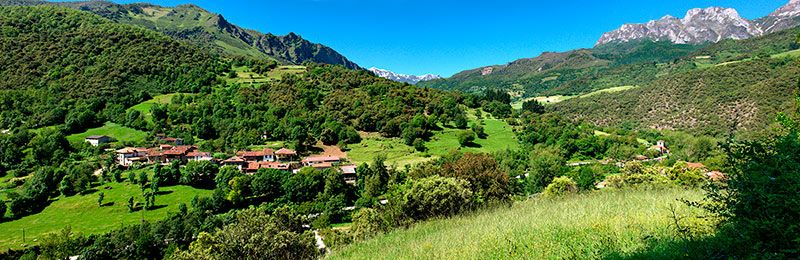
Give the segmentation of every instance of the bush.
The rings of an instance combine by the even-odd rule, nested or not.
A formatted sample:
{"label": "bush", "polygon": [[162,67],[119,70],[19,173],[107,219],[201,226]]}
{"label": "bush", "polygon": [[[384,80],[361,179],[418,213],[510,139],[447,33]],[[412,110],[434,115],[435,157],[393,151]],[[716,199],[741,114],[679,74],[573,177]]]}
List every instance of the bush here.
{"label": "bush", "polygon": [[473,203],[473,194],[469,187],[469,183],[463,180],[436,176],[426,178],[411,182],[407,188],[403,192],[403,210],[411,217],[418,220],[441,216],[443,217],[455,215],[471,208]]}
{"label": "bush", "polygon": [[554,179],[545,189],[543,195],[547,197],[552,197],[559,196],[571,193],[575,193],[579,190],[576,182],[570,178],[565,176],[563,176]]}
{"label": "bush", "polygon": [[472,143],[475,139],[475,133],[471,130],[468,130],[458,133],[457,137],[458,141],[461,146],[466,146]]}

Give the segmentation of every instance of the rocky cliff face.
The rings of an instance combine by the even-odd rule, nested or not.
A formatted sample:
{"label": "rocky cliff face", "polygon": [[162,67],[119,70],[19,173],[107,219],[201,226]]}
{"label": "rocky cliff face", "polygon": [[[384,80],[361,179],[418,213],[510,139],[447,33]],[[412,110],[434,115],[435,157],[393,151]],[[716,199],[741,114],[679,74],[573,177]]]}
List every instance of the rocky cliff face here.
{"label": "rocky cliff face", "polygon": [[415,84],[419,82],[432,80],[435,79],[440,79],[441,77],[437,75],[428,74],[419,76],[394,73],[394,72],[373,67],[368,70],[372,72],[378,76],[395,81],[407,83],[411,84]]}
{"label": "rocky cliff face", "polygon": [[766,17],[752,21],[741,17],[735,9],[729,8],[713,7],[702,9],[697,8],[688,11],[683,19],[668,16],[642,24],[625,24],[616,30],[603,34],[596,45],[626,42],[641,40],[668,41],[679,44],[695,44],[709,42],[716,42],[726,39],[745,39],[794,27],[800,24],[800,0],[792,0],[787,4]]}

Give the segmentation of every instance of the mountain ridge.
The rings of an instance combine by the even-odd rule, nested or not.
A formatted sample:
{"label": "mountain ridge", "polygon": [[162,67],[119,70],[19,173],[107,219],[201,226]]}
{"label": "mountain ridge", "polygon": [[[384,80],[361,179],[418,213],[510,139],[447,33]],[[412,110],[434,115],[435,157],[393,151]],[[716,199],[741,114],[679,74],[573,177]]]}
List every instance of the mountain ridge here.
{"label": "mountain ridge", "polygon": [[58,5],[96,14],[118,23],[133,24],[164,33],[176,39],[186,41],[219,54],[265,59],[272,59],[285,64],[294,64],[298,65],[308,61],[328,64],[341,65],[351,69],[361,69],[358,65],[328,46],[311,42],[292,32],[284,36],[277,36],[270,33],[262,33],[255,30],[243,28],[230,22],[220,14],[213,13],[193,4],[186,4],[173,7],[168,7],[147,3],[117,4],[107,1],[52,2],[37,0],[0,0],[0,6]]}
{"label": "mountain ridge", "polygon": [[718,42],[725,39],[732,39],[737,40],[760,36],[800,25],[800,1],[792,0],[783,6],[764,17],[752,20],[741,17],[736,9],[719,7],[697,8],[688,10],[684,18],[677,18],[667,15],[657,20],[652,20],[646,23],[634,23],[624,24],[618,29],[604,33],[596,43],[595,46],[611,43],[618,43],[644,39],[656,41],[668,41],[678,44],[699,44],[709,42]]}
{"label": "mountain ridge", "polygon": [[413,75],[396,73],[388,70],[373,67],[368,69],[370,71],[376,75],[383,78],[389,79],[394,81],[412,84],[416,84],[420,82],[443,78],[438,75],[429,74],[421,75]]}

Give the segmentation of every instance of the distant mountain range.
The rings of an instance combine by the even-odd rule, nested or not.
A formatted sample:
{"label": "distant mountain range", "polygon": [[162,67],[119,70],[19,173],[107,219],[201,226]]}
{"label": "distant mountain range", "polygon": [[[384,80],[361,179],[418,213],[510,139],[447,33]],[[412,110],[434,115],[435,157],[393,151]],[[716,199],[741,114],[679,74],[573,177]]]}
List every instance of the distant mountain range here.
{"label": "distant mountain range", "polygon": [[427,81],[441,78],[441,76],[429,74],[419,76],[413,75],[400,74],[387,70],[377,68],[373,67],[368,70],[372,72],[378,76],[395,81],[407,83],[412,84],[416,84],[423,81]]}
{"label": "distant mountain range", "polygon": [[34,0],[0,0],[0,6],[59,5],[93,13],[119,23],[136,25],[164,33],[176,39],[188,42],[220,54],[261,58],[273,59],[284,64],[300,64],[307,61],[319,63],[342,65],[352,69],[360,69],[358,65],[334,50],[324,45],[311,42],[294,33],[290,33],[285,36],[278,36],[243,28],[229,22],[221,15],[212,13],[194,5],[181,5],[174,7],[165,7],[146,3],[124,4],[118,4],[106,1],[62,2],[53,2]]}
{"label": "distant mountain range", "polygon": [[603,34],[595,45],[601,45],[611,43],[629,42],[639,40],[668,41],[679,44],[697,44],[709,42],[718,42],[724,39],[745,39],[775,32],[796,26],[800,23],[800,0],[791,0],[790,2],[767,16],[754,20],[750,20],[740,17],[738,12],[731,8],[711,7],[703,9],[697,8],[689,10],[683,19],[676,18],[668,15],[658,20],[654,20],[643,24],[623,24],[619,29]]}

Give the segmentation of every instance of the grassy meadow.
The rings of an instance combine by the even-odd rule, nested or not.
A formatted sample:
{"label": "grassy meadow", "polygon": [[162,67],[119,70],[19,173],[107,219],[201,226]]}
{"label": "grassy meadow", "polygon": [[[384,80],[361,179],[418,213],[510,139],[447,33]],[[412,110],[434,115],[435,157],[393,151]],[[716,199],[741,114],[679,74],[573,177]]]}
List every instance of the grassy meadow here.
{"label": "grassy meadow", "polygon": [[[347,153],[349,159],[356,163],[372,162],[379,155],[385,155],[388,164],[398,166],[411,165],[429,160],[449,153],[453,150],[464,152],[480,152],[487,153],[518,148],[519,144],[514,135],[513,128],[501,119],[488,117],[483,119],[484,126],[487,137],[483,139],[476,138],[473,145],[466,147],[461,147],[457,138],[457,134],[465,130],[448,128],[436,132],[426,144],[428,150],[424,152],[416,152],[413,147],[405,145],[400,138],[384,138],[377,134],[365,134],[360,144],[347,145],[350,150]],[[474,110],[469,114],[470,124],[477,123],[477,119],[474,115]]]}
{"label": "grassy meadow", "polygon": [[[67,197],[61,196],[52,201],[42,212],[18,219],[11,220],[5,219],[0,222],[0,251],[22,248],[26,245],[36,244],[38,239],[49,233],[57,232],[69,225],[73,231],[86,235],[93,234],[101,234],[125,225],[135,224],[143,220],[154,221],[162,219],[167,216],[169,212],[176,212],[180,203],[190,204],[192,198],[196,195],[210,195],[212,191],[197,189],[187,186],[160,187],[160,195],[156,196],[156,209],[150,210],[140,210],[133,212],[129,212],[127,202],[130,197],[143,204],[142,192],[139,186],[126,181],[122,183],[110,182],[97,186],[90,194]],[[99,207],[97,202],[99,191],[104,193],[103,207]],[[144,171],[151,172],[150,167],[138,171]],[[23,230],[25,235],[25,239],[23,242]],[[122,176],[127,177],[127,171]]]}
{"label": "grassy meadow", "polygon": [[167,94],[159,95],[155,96],[151,99],[138,104],[132,107],[128,108],[128,110],[135,110],[139,111],[147,122],[152,122],[152,115],[150,111],[152,106],[155,104],[166,104],[170,103],[173,97],[181,94],[186,95],[192,95],[194,94],[178,93],[173,93],[171,94]]}
{"label": "grassy meadow", "polygon": [[613,93],[638,88],[638,86],[617,86],[619,87],[614,87],[602,89],[580,95],[564,96],[565,95],[547,96],[542,96],[523,99],[512,103],[512,108],[517,109],[521,109],[524,102],[535,100],[545,105],[550,104],[554,104],[562,102],[570,99],[577,98],[582,98],[589,97],[600,94],[605,93]]}
{"label": "grassy meadow", "polygon": [[142,131],[122,126],[118,124],[110,122],[106,122],[104,126],[90,129],[84,132],[67,136],[67,140],[71,143],[76,143],[83,142],[86,137],[93,135],[105,135],[111,137],[119,142],[141,142],[147,137],[147,133]]}
{"label": "grassy meadow", "polygon": [[[688,212],[688,208],[675,199],[699,199],[702,195],[701,191],[676,189],[671,190],[629,191],[600,191],[554,199],[535,198],[515,203],[512,207],[494,209],[469,215],[423,222],[406,229],[399,230],[341,248],[333,252],[329,259],[584,259],[649,257],[650,250],[662,249],[673,241],[676,235],[671,226],[669,205],[677,205],[679,211]],[[658,250],[678,254],[675,250]],[[680,257],[678,255],[664,257]]]}

